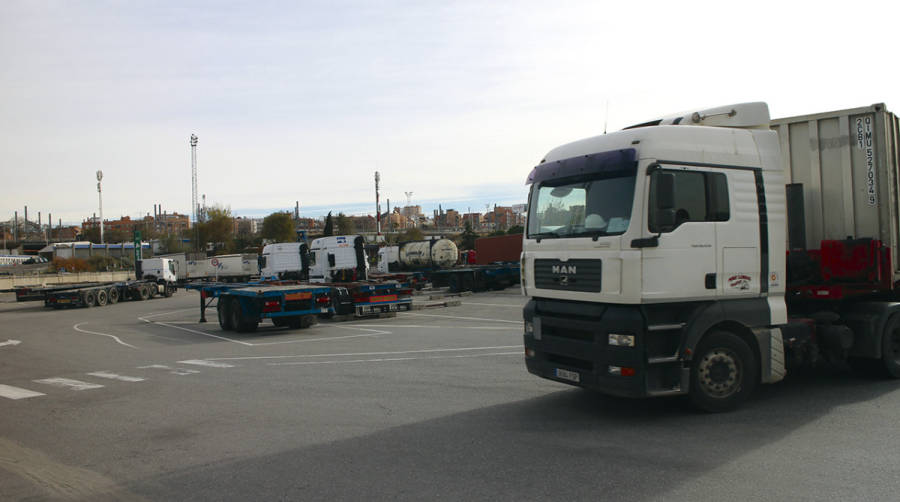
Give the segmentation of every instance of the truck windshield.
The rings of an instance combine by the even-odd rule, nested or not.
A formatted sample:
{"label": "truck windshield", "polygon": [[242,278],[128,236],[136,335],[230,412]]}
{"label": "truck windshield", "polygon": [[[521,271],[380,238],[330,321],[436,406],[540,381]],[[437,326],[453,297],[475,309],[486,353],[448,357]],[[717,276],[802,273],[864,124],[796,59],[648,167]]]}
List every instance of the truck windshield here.
{"label": "truck windshield", "polygon": [[603,176],[576,180],[548,180],[533,188],[529,201],[528,238],[548,238],[617,235],[624,233],[628,228],[631,215],[635,181],[633,173],[622,176]]}

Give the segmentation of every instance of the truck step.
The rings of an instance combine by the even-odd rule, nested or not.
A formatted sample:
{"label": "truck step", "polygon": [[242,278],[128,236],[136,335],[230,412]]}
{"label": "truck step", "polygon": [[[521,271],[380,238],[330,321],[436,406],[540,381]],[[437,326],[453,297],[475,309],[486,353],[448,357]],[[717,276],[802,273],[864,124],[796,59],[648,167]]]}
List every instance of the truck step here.
{"label": "truck step", "polygon": [[665,356],[661,357],[652,357],[648,358],[648,364],[663,364],[680,362],[680,358],[677,356]]}
{"label": "truck step", "polygon": [[680,395],[684,394],[684,393],[679,386],[678,388],[656,390],[652,391],[648,391],[648,397],[659,397]]}

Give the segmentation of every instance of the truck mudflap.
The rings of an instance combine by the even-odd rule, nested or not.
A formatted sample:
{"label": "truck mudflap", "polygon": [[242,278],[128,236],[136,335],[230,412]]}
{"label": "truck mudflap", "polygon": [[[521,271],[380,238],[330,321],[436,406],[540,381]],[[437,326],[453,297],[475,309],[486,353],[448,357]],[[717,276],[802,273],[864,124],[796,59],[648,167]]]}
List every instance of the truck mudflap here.
{"label": "truck mudflap", "polygon": [[689,370],[678,355],[683,325],[660,325],[648,327],[639,308],[634,306],[586,304],[571,302],[532,300],[524,308],[525,329],[524,336],[525,360],[528,371],[543,378],[623,397],[644,397],[683,394],[687,392],[689,383]]}

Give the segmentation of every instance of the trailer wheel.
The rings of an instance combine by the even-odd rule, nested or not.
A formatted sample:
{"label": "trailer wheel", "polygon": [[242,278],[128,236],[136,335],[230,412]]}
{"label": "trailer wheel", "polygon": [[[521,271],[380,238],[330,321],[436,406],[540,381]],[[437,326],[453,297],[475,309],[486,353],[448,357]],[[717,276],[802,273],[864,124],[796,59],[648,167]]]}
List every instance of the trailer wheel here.
{"label": "trailer wheel", "polygon": [[882,338],[882,360],[885,376],[892,378],[900,378],[900,314],[894,314],[889,319],[886,325]]}
{"label": "trailer wheel", "polygon": [[318,323],[318,321],[315,315],[306,315],[301,318],[300,323],[300,329],[306,329]]}
{"label": "trailer wheel", "polygon": [[85,292],[83,297],[85,306],[89,308],[96,306],[96,292],[92,291]]}
{"label": "trailer wheel", "polygon": [[230,307],[232,324],[237,332],[250,332],[255,331],[258,325],[258,321],[249,319],[244,315],[239,298],[233,298]]}
{"label": "trailer wheel", "polygon": [[228,331],[232,331],[234,327],[230,310],[230,303],[229,299],[220,297],[217,303],[217,313],[218,319],[221,329]]}
{"label": "trailer wheel", "polygon": [[101,306],[101,307],[106,305],[108,301],[108,296],[106,290],[99,290],[96,294],[96,298],[97,306]]}
{"label": "trailer wheel", "polygon": [[725,331],[713,331],[706,335],[696,349],[691,363],[690,399],[695,406],[707,412],[722,412],[735,409],[746,400],[753,391],[758,380],[758,368],[751,348],[738,335]]}
{"label": "trailer wheel", "polygon": [[119,292],[117,288],[113,287],[114,288],[110,288],[107,292],[108,303],[111,304],[116,304],[119,300]]}
{"label": "trailer wheel", "polygon": [[289,322],[284,318],[279,317],[277,318],[272,318],[273,325],[277,327],[284,327],[289,325]]}

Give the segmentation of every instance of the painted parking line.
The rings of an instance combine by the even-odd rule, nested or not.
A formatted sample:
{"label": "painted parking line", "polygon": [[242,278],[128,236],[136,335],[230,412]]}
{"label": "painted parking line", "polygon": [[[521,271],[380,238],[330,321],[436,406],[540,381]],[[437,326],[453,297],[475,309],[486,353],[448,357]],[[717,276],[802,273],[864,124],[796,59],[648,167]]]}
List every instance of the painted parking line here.
{"label": "painted parking line", "polygon": [[26,389],[0,384],[0,397],[2,397],[15,400],[41,396],[46,395],[43,393],[37,392]]}
{"label": "painted parking line", "polygon": [[104,387],[103,385],[80,381],[79,380],[64,378],[49,378],[43,379],[33,380],[34,382],[59,387],[68,388],[72,390],[79,391],[95,389]]}
{"label": "painted parking line", "polygon": [[267,363],[271,366],[287,366],[337,364],[351,364],[379,362],[392,362],[422,360],[451,359],[486,357],[491,356],[522,355],[521,351],[513,351],[509,352],[501,352],[470,354],[456,355],[413,357],[381,358],[366,359],[346,360],[315,361],[298,361],[274,363]]}
{"label": "painted parking line", "polygon": [[106,371],[99,371],[95,372],[87,373],[87,375],[103,378],[127,382],[140,382],[145,380],[145,378],[122,375]]}
{"label": "painted parking line", "polygon": [[112,338],[114,340],[119,344],[125,346],[135,349],[138,348],[121,340],[121,339],[114,335],[109,334],[100,332],[92,331],[80,328],[80,326],[87,323],[80,323],[73,326],[73,329],[81,333],[96,335]]}
{"label": "painted parking line", "polygon": [[234,365],[226,363],[215,361],[196,359],[192,360],[186,360],[178,361],[179,364],[185,364],[202,366],[216,368],[230,368],[234,367]]}
{"label": "painted parking line", "polygon": [[188,369],[178,368],[173,368],[169,366],[157,364],[152,364],[154,365],[140,366],[139,365],[138,369],[158,369],[168,371],[172,374],[182,376],[200,373],[199,370]]}
{"label": "painted parking line", "polygon": [[402,314],[405,316],[415,316],[428,317],[443,318],[465,320],[472,320],[507,323],[522,324],[523,320],[504,320],[500,319],[480,318],[472,317],[452,316],[446,315],[426,314],[406,312]]}
{"label": "painted parking line", "polygon": [[503,346],[470,347],[460,348],[449,348],[427,349],[400,351],[363,352],[347,353],[311,354],[288,355],[258,356],[226,357],[220,358],[210,358],[210,360],[222,361],[243,360],[285,359],[340,357],[374,356],[431,353],[458,352],[469,351],[494,350],[520,348],[520,345]]}
{"label": "painted parking line", "polygon": [[525,305],[505,304],[479,303],[475,302],[462,302],[461,305],[471,305],[484,306],[505,307],[523,309]]}

